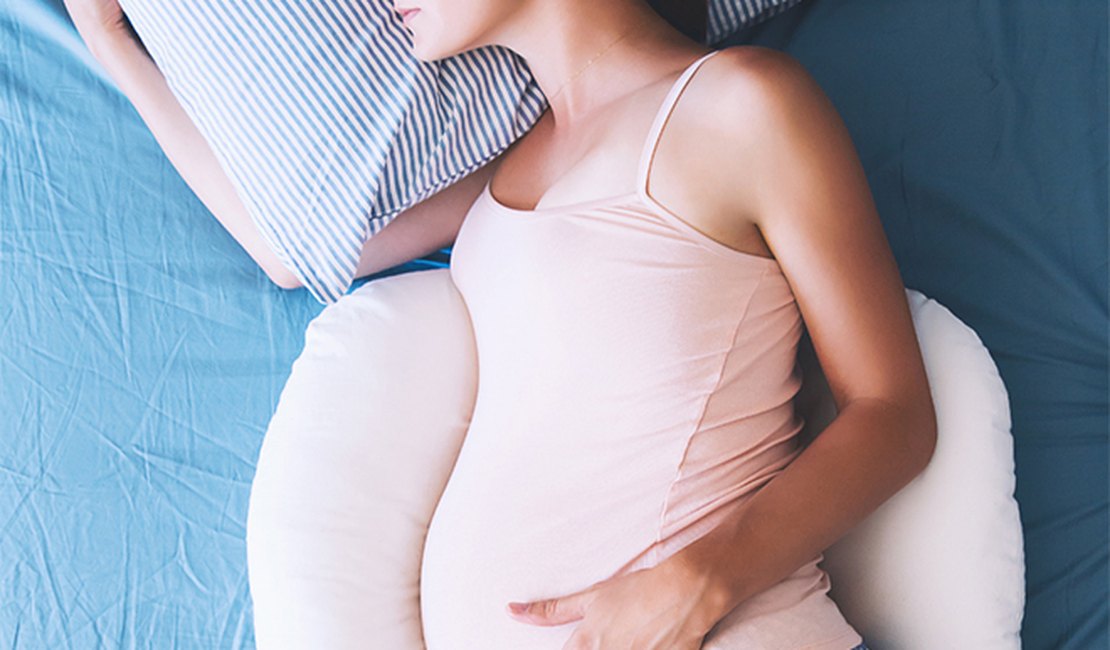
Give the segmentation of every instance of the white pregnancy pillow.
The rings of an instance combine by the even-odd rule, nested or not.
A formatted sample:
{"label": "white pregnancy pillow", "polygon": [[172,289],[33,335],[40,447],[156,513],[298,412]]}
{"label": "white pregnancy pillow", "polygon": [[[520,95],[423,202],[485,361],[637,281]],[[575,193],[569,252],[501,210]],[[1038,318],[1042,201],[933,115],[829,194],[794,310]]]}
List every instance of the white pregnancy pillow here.
{"label": "white pregnancy pillow", "polygon": [[471,417],[477,389],[477,362],[468,313],[445,268],[391,275],[365,284],[324,309],[307,327],[304,349],[294,363],[261,447],[249,502],[246,537],[249,585],[253,602],[256,643],[259,649],[294,648],[424,650],[418,590],[423,542],[436,505],[453,468]]}
{"label": "white pregnancy pillow", "polygon": [[[928,468],[825,552],[823,566],[831,577],[830,595],[874,650],[912,650],[937,648],[1018,649],[1024,605],[1024,562],[1022,529],[1014,493],[1015,478],[1008,394],[991,356],[975,332],[942,305],[913,289],[906,290],[932,393],[938,421],[938,441]],[[807,439],[825,427],[837,411],[825,378],[808,346],[802,355],[807,393],[820,401],[804,409]]]}
{"label": "white pregnancy pillow", "polygon": [[[468,313],[445,268],[387,277],[365,285],[328,307],[308,326],[304,350],[295,362],[262,446],[251,493],[247,527],[247,556],[257,644],[260,649],[313,647],[344,648],[378,647],[424,650],[418,598],[423,538],[463,441],[477,391],[476,356]],[[823,566],[831,575],[833,599],[875,650],[963,647],[1017,649],[1024,598],[1022,535],[1016,505],[1008,403],[1003,383],[977,335],[942,306],[913,290],[906,290],[939,418],[937,450],[926,470],[826,552]],[[810,347],[799,352],[808,374],[798,403],[807,420],[804,438],[825,428],[836,408]]]}

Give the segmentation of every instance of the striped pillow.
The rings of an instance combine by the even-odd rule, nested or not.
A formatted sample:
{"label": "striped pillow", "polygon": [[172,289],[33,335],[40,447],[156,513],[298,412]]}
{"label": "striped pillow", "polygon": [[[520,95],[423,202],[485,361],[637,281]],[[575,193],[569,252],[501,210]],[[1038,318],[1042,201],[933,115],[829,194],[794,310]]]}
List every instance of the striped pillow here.
{"label": "striped pillow", "polygon": [[[486,47],[434,62],[423,62],[411,56],[411,36],[388,0],[120,0],[123,9],[181,105],[211,147],[267,242],[284,264],[322,304],[332,303],[349,290],[364,242],[382,229],[399,213],[481,167],[529,130],[548,104],[521,57],[505,47]],[[707,44],[712,46],[740,29],[795,5],[801,0],[710,0]]]}

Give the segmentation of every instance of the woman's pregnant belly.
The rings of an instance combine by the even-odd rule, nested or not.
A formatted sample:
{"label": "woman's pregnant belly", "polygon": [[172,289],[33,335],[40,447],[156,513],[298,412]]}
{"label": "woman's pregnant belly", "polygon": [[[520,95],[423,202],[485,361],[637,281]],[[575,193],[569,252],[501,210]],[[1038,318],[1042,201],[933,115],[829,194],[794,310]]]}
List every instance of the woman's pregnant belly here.
{"label": "woman's pregnant belly", "polygon": [[574,593],[612,576],[648,549],[657,538],[664,496],[681,455],[681,442],[637,441],[613,423],[602,435],[596,425],[586,428],[565,416],[538,429],[533,417],[529,430],[521,430],[510,415],[499,415],[496,422],[476,411],[453,471],[431,521],[425,543],[421,581],[421,609],[427,650],[482,649],[496,650],[562,648],[578,623],[550,626],[530,625],[508,616],[507,602],[536,600]]}
{"label": "woman's pregnant belly", "polygon": [[[543,627],[519,621],[507,614],[506,604],[559,597],[580,591],[613,576],[656,564],[712,529],[795,457],[794,444],[760,444],[746,461],[761,469],[753,471],[742,463],[723,463],[720,445],[707,444],[711,436],[734,437],[726,427],[694,437],[691,421],[680,418],[651,430],[646,423],[663,419],[606,417],[601,424],[579,409],[540,405],[540,400],[499,401],[495,410],[480,396],[456,464],[430,523],[425,542],[421,580],[421,610],[426,650],[561,650],[580,622]],[[843,650],[854,634],[828,596],[828,576],[817,567],[820,556],[769,589],[745,601],[725,617],[705,640],[704,650],[743,650],[800,648]],[[795,431],[787,413],[776,419],[770,412],[764,430]],[[734,465],[734,476],[717,472]]]}

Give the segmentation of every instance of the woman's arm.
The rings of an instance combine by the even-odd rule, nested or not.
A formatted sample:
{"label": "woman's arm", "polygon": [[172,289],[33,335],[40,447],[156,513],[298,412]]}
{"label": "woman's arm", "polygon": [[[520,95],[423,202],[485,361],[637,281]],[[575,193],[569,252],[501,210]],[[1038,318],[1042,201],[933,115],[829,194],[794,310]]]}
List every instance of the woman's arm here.
{"label": "woman's arm", "polygon": [[464,219],[505,152],[503,152],[474,171],[419,203],[401,212],[378,233],[366,241],[362,250],[355,276],[357,278],[372,274],[429,254],[453,243]]}
{"label": "woman's arm", "polygon": [[788,279],[838,408],[838,415],[787,467],[737,508],[723,523],[667,560],[714,596],[707,600],[706,624],[713,624],[746,599],[773,586],[830,546],[918,475],[930,460],[937,436],[934,406],[904,287],[850,135],[831,102],[797,60],[768,48],[736,48],[730,55],[736,82],[714,119],[744,128],[730,129],[732,141],[722,143],[720,165],[734,167],[725,175],[744,180],[744,188],[722,187],[735,213],[752,215]]}
{"label": "woman's arm", "polygon": [[116,0],[66,0],[66,6],[80,34],[92,53],[135,107],[170,161],[195,194],[275,284],[286,289],[300,286],[292,272],[285,268],[252,221],[246,208],[207,143],[171,92],[162,74],[139,41],[134,36]]}
{"label": "woman's arm", "polygon": [[[287,290],[303,286],[299,279],[282,264],[252,221],[244,204],[207,143],[171,92],[164,77],[133,32],[115,0],[65,0],[75,25],[93,55],[102,65],[135,107],[178,172],[202,202],[275,284]],[[400,213],[381,231],[365,242],[355,274],[356,278],[367,276],[423,256],[450,245],[454,241],[463,220],[501,155],[434,195]]]}

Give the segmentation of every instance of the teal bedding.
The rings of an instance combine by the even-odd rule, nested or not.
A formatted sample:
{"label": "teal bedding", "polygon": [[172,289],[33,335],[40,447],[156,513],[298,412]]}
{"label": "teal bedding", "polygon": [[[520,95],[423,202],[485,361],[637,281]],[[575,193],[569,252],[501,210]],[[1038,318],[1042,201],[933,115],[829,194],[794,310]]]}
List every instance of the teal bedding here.
{"label": "teal bedding", "polygon": [[[305,290],[277,289],[183,183],[134,109],[87,52],[58,0],[0,0],[0,559],[0,647],[20,648],[252,648],[251,606],[246,577],[244,528],[250,484],[263,435],[309,322],[323,307]],[[1078,650],[1108,647],[1108,528],[1107,5],[1093,0],[934,0],[808,0],[725,43],[754,43],[787,51],[806,66],[833,100],[852,133],[906,284],[936,299],[976,330],[992,354],[1010,392],[1027,567],[1023,648]],[[449,249],[355,283],[449,262]]]}

